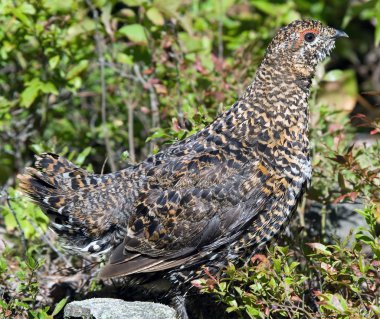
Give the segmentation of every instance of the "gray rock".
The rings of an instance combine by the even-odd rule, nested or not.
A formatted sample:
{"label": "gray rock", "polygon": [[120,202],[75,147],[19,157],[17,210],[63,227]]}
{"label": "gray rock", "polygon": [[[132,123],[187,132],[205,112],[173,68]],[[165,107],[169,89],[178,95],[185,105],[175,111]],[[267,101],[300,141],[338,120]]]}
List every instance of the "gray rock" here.
{"label": "gray rock", "polygon": [[[354,230],[360,226],[366,226],[366,222],[363,216],[355,211],[364,209],[364,205],[360,204],[352,204],[346,203],[342,204],[334,205],[334,211],[328,216],[329,222],[327,226],[327,232],[343,240],[349,235],[351,230]],[[352,243],[352,237],[349,243]]]}
{"label": "gray rock", "polygon": [[67,304],[64,310],[64,318],[101,319],[175,319],[177,318],[175,310],[165,305],[157,303],[147,302],[129,302],[118,299],[106,298],[95,298],[79,301],[75,301]]}

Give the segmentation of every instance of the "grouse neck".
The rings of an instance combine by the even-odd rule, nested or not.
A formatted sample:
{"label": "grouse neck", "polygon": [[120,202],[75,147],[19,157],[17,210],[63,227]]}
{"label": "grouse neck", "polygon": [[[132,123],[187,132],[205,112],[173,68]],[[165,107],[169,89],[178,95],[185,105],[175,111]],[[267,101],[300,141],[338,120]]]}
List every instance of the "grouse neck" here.
{"label": "grouse neck", "polygon": [[[269,65],[264,61],[257,71],[255,79],[238,101],[227,111],[221,115],[211,124],[210,129],[216,134],[228,135],[229,138],[235,138],[239,140],[243,140],[247,146],[258,136],[264,132],[269,131],[281,133],[285,130],[294,129],[301,133],[299,136],[303,136],[307,133],[309,119],[307,102],[311,83],[311,76],[306,76],[294,71],[286,65]],[[210,130],[204,130],[202,134],[208,135]]]}
{"label": "grouse neck", "polygon": [[312,69],[301,68],[287,63],[280,64],[278,63],[270,65],[265,59],[257,71],[254,81],[247,89],[241,99],[243,103],[249,105],[249,107],[254,113],[256,118],[260,118],[260,114],[265,114],[268,120],[264,123],[254,123],[257,125],[273,127],[277,127],[281,126],[286,127],[297,125],[307,128],[308,124],[308,100],[313,73]]}
{"label": "grouse neck", "polygon": [[270,61],[264,60],[258,69],[253,83],[247,88],[245,95],[252,96],[269,97],[270,99],[271,94],[276,94],[279,98],[283,95],[293,94],[293,96],[296,92],[298,97],[305,97],[307,101],[310,90],[310,88],[315,71],[315,67],[311,66],[299,65],[285,61],[281,64],[279,60],[275,63],[270,63]]}

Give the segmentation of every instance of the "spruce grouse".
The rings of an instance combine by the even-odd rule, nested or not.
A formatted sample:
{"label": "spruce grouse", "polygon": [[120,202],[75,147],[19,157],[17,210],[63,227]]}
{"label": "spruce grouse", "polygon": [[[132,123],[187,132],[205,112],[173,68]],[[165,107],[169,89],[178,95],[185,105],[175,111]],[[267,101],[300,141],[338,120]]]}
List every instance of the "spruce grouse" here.
{"label": "spruce grouse", "polygon": [[[317,66],[333,49],[337,38],[347,37],[346,33],[323,25],[318,20],[295,21],[279,30],[270,44],[253,82],[230,109],[216,118],[214,122],[196,134],[176,143],[136,165],[120,171],[104,175],[91,174],[56,154],[46,153],[38,156],[33,168],[27,168],[24,174],[19,176],[21,189],[50,215],[52,229],[75,250],[81,253],[110,255],[108,264],[101,271],[101,277],[117,277],[138,274],[148,277],[155,273],[169,281],[177,292],[181,283],[195,279],[202,265],[215,272],[229,262],[249,257],[281,230],[295,209],[311,177],[308,131],[308,99],[311,82]],[[181,316],[187,317],[184,309]]]}

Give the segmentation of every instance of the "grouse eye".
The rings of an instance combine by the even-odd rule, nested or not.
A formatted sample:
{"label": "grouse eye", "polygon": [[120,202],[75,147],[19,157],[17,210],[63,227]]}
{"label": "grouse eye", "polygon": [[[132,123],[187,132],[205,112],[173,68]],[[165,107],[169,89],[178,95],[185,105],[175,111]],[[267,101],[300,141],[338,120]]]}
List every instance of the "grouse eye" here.
{"label": "grouse eye", "polygon": [[307,32],[304,36],[305,41],[309,42],[313,42],[314,41],[316,37],[314,33],[310,32],[308,34]]}

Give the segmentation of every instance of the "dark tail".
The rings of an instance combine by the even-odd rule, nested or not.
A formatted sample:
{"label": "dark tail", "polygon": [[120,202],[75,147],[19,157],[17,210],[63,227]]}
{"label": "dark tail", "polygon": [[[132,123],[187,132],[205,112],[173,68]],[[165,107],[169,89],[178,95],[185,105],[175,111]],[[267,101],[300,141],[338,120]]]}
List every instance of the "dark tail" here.
{"label": "dark tail", "polygon": [[118,223],[120,211],[117,198],[113,198],[116,174],[109,174],[103,176],[92,174],[76,166],[67,160],[53,153],[44,153],[37,157],[34,166],[27,168],[24,174],[18,176],[21,190],[42,208],[51,218],[51,226],[60,236],[66,239],[67,247],[82,253],[100,254],[106,252],[113,246],[115,239],[115,233],[119,226]]}

